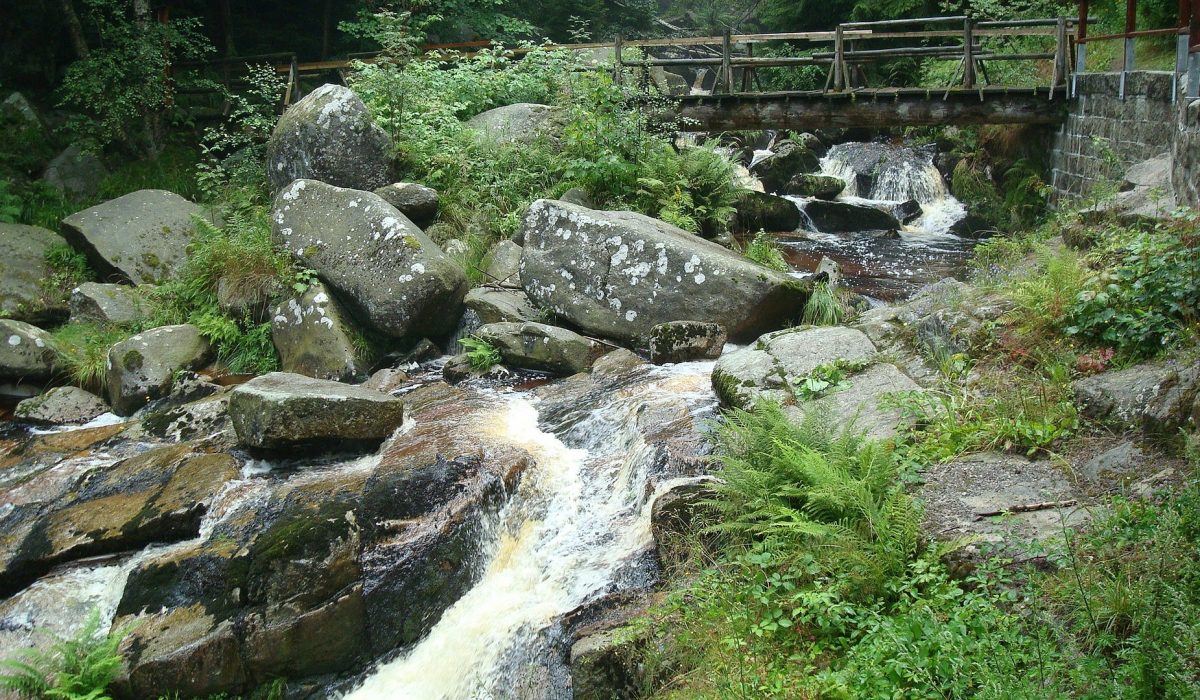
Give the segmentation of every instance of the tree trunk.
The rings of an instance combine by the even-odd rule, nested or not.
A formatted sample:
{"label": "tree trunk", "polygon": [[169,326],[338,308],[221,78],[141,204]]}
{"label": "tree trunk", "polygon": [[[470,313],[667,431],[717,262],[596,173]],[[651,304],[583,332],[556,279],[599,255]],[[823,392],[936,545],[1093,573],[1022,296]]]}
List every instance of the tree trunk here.
{"label": "tree trunk", "polygon": [[81,59],[89,57],[89,50],[80,20],[74,9],[73,0],[60,0],[61,8],[65,25],[73,48],[77,57]]}
{"label": "tree trunk", "polygon": [[328,58],[330,47],[332,12],[332,0],[325,0],[323,16],[323,27],[322,42],[321,59],[324,60]]}
{"label": "tree trunk", "polygon": [[236,49],[232,31],[232,16],[230,4],[230,0],[219,0],[219,8],[221,23],[225,41],[225,57],[232,57],[236,55]]}

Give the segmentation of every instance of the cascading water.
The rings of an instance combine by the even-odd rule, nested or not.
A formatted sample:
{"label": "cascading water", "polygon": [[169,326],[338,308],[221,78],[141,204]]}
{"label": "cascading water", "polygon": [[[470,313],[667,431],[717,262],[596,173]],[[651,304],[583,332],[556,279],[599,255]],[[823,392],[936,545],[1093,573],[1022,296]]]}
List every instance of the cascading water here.
{"label": "cascading water", "polygon": [[649,509],[653,499],[645,494],[656,452],[637,429],[639,413],[656,402],[677,401],[683,396],[695,411],[709,411],[715,403],[709,384],[710,363],[692,363],[657,372],[652,381],[608,400],[560,435],[542,431],[536,404],[521,396],[512,396],[495,427],[495,438],[524,447],[537,460],[492,527],[490,561],[478,583],[445,613],[427,636],[405,655],[382,666],[346,697],[358,700],[405,698],[415,700],[456,700],[467,698],[570,697],[562,682],[546,681],[535,695],[522,695],[531,668],[551,655],[544,633],[562,616],[619,585],[615,580],[621,568],[651,545]]}

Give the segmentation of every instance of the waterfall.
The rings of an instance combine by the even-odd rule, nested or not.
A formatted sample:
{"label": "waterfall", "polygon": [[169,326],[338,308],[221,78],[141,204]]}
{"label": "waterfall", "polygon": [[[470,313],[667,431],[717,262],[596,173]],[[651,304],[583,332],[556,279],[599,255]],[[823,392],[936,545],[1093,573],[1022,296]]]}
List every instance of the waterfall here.
{"label": "waterfall", "polygon": [[[652,497],[646,493],[658,449],[644,441],[637,418],[648,405],[690,396],[689,404],[711,408],[713,400],[707,379],[712,363],[692,363],[673,370],[654,370],[654,381],[619,392],[561,435],[542,430],[536,403],[520,395],[511,396],[493,427],[496,439],[524,447],[536,459],[514,495],[499,514],[490,545],[490,560],[478,583],[445,613],[427,636],[403,656],[381,666],[346,698],[361,700],[405,698],[428,700],[515,698],[540,662],[560,655],[546,648],[550,630],[563,615],[618,586],[615,580],[622,567],[652,545],[649,514]],[[536,697],[570,697],[561,679]]]}

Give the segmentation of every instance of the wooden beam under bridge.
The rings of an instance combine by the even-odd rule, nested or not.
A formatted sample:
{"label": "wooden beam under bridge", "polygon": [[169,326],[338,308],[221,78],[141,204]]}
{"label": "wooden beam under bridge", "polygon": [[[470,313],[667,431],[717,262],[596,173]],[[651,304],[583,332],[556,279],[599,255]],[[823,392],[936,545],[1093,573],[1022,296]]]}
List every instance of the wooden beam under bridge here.
{"label": "wooden beam under bridge", "polygon": [[813,129],[831,127],[887,128],[891,127],[981,124],[1060,124],[1065,117],[1068,105],[1065,87],[1029,89],[985,88],[969,90],[883,89],[848,92],[766,93],[675,97],[677,106],[663,118],[680,117],[678,129],[684,131],[718,131],[772,129]]}

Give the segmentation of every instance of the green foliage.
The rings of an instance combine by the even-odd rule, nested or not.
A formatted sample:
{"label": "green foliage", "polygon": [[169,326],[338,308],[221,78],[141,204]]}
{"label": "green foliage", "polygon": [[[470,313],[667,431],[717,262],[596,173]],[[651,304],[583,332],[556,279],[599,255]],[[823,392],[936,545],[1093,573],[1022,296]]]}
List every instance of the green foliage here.
{"label": "green foliage", "polygon": [[834,289],[827,283],[822,282],[814,285],[810,296],[806,303],[801,322],[811,325],[828,326],[840,325],[848,314],[837,297]]}
{"label": "green foliage", "polygon": [[466,349],[466,354],[471,368],[477,372],[484,372],[501,363],[502,357],[498,349],[493,345],[485,340],[475,337],[465,337],[458,342]]}
{"label": "green foliage", "polygon": [[869,364],[864,361],[852,361],[839,358],[831,363],[819,365],[803,377],[796,378],[793,390],[796,397],[801,400],[810,400],[838,390],[843,386],[849,377],[865,368]]}
{"label": "green foliage", "polygon": [[200,145],[204,159],[197,167],[198,186],[210,201],[218,201],[229,196],[229,190],[246,190],[258,194],[263,202],[269,194],[265,169],[266,145],[277,121],[276,106],[285,87],[285,80],[269,65],[248,66],[247,86],[244,91],[225,95],[231,106],[226,122],[218,126],[206,128]]}
{"label": "green foliage", "polygon": [[32,649],[21,652],[17,658],[0,662],[0,689],[10,691],[27,698],[59,698],[63,700],[109,700],[108,689],[120,672],[122,660],[117,648],[132,629],[127,627],[110,631],[107,635],[101,635],[101,623],[98,611],[93,611],[76,636],[70,639],[55,638],[48,651]]}
{"label": "green foliage", "polygon": [[96,392],[103,390],[107,373],[107,359],[109,349],[114,345],[125,340],[134,333],[129,329],[107,325],[100,325],[89,323],[69,323],[53,332],[53,336],[62,354],[65,370],[73,383]]}
{"label": "green foliage", "polygon": [[69,66],[59,90],[61,105],[74,112],[66,125],[76,141],[89,143],[98,148],[117,140],[141,153],[155,156],[163,145],[167,113],[178,91],[184,87],[170,69],[175,60],[199,58],[212,50],[203,34],[198,20],[177,17],[168,23],[159,23],[149,16],[137,16],[131,11],[136,4],[115,0],[83,0],[81,18],[100,39],[92,45],[89,55],[76,61]]}
{"label": "green foliage", "polygon": [[710,148],[694,147],[677,152],[669,146],[664,145],[648,154],[642,169],[645,174],[638,178],[637,208],[685,230],[712,235],[724,229],[728,220],[735,212],[734,204],[737,198],[732,161]]}
{"label": "green foliage", "polygon": [[763,266],[776,271],[785,272],[790,269],[775,238],[764,231],[760,230],[745,249],[744,256],[748,259]]}
{"label": "green foliage", "polygon": [[0,223],[19,223],[23,208],[21,197],[12,191],[12,186],[10,182],[0,178]]}
{"label": "green foliage", "polygon": [[1107,244],[1093,254],[1090,261],[1096,270],[1068,310],[1065,332],[1069,335],[1116,348],[1122,354],[1133,359],[1153,357],[1179,341],[1192,336],[1200,306],[1200,266],[1194,220],[1184,219],[1161,222],[1149,230],[1128,229],[1115,226],[1106,227],[1100,237]]}

